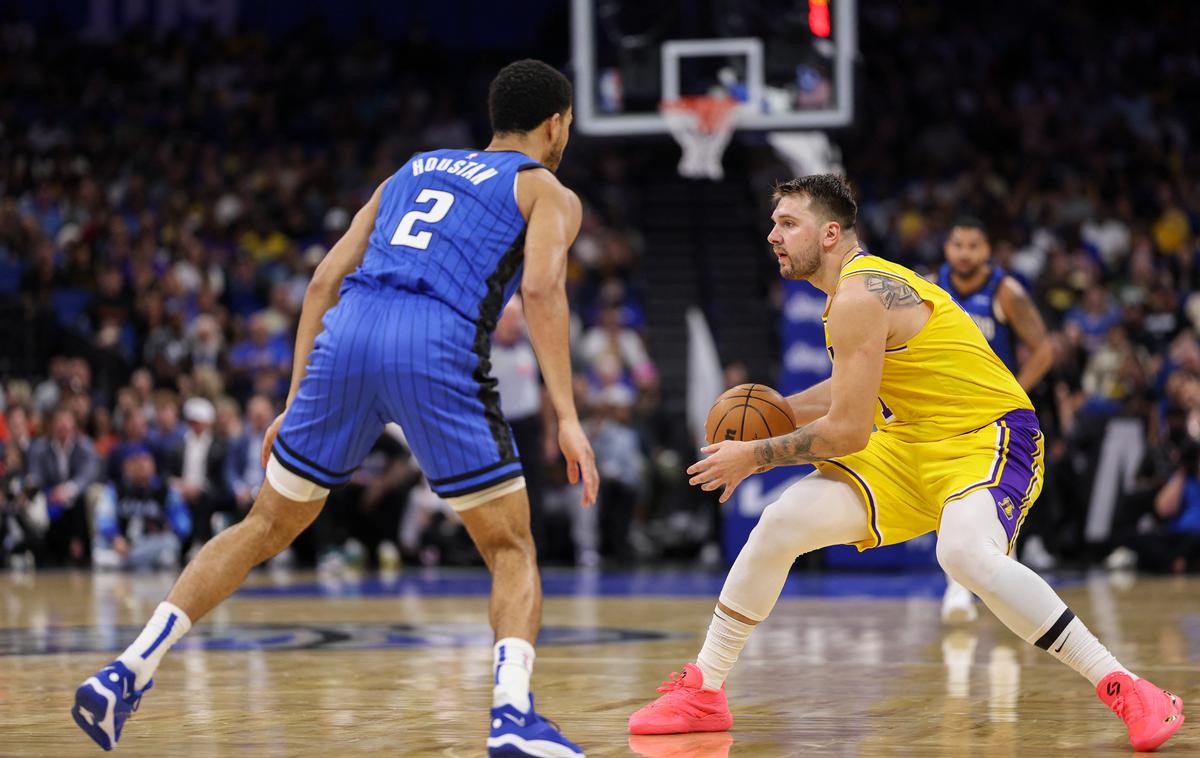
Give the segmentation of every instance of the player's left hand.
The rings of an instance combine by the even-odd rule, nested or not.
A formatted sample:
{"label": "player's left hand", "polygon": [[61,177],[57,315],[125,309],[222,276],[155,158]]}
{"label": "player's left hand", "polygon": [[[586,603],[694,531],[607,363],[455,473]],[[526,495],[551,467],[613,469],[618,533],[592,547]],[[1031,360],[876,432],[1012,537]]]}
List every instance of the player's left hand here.
{"label": "player's left hand", "polygon": [[699,485],[703,491],[712,491],[724,486],[720,499],[721,504],[726,502],[741,482],[749,475],[755,473],[758,469],[754,454],[753,443],[741,441],[726,440],[702,448],[701,452],[708,456],[689,467],[686,472],[691,476],[688,484]]}
{"label": "player's left hand", "polygon": [[594,504],[598,495],[599,479],[594,453],[588,440],[577,419],[565,422],[560,420],[559,431],[559,444],[567,465],[568,482],[575,484],[582,480],[583,490],[581,497],[581,506],[586,508]]}

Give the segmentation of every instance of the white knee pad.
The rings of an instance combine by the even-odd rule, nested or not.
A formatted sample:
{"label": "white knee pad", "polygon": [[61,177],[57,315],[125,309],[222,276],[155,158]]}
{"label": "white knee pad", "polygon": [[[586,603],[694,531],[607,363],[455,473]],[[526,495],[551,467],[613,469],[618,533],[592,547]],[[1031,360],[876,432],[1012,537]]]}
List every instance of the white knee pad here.
{"label": "white knee pad", "polygon": [[308,502],[320,499],[328,495],[330,491],[327,487],[314,483],[289,470],[280,463],[274,454],[271,454],[266,470],[266,478],[274,489],[286,498],[298,502]]}
{"label": "white knee pad", "polygon": [[454,511],[461,512],[475,508],[499,498],[525,489],[526,483],[523,475],[504,481],[480,491],[466,495],[444,498]]}

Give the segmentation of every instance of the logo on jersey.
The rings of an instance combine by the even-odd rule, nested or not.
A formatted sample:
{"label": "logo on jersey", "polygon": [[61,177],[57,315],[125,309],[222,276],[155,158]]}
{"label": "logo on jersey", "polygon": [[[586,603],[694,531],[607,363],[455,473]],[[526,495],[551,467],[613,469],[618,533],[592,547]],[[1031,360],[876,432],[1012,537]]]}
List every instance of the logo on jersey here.
{"label": "logo on jersey", "polygon": [[1005,497],[999,504],[999,506],[1003,511],[1005,515],[1005,518],[1010,520],[1013,518],[1014,510],[1014,505],[1009,497]]}

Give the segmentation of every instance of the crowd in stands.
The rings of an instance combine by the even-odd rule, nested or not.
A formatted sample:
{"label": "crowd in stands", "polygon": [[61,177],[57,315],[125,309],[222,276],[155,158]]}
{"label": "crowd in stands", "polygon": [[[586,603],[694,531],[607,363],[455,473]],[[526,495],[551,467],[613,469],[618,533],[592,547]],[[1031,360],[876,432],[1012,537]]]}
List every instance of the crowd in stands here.
{"label": "crowd in stands", "polygon": [[[0,514],[0,554],[18,564],[170,567],[248,510],[263,480],[260,452],[265,430],[282,407],[292,373],[292,342],[306,285],[316,265],[378,183],[417,150],[474,143],[483,135],[477,110],[444,98],[452,66],[421,82],[409,57],[365,43],[348,52],[308,32],[276,44],[252,36],[217,38],[202,30],[165,38],[138,31],[101,50],[15,23],[1,30],[11,45],[0,74],[5,141],[0,169],[0,288],[15,305],[14,340],[3,350],[4,489]],[[552,507],[578,496],[548,492],[549,526],[538,524],[544,555],[594,565],[604,555],[627,557],[630,512],[637,505],[648,449],[632,418],[638,394],[654,387],[657,374],[641,334],[645,320],[632,282],[636,239],[589,206],[571,261],[570,283],[579,404],[597,439],[607,506],[581,520],[573,509]],[[401,557],[428,563],[477,560],[449,511],[423,484],[397,428],[391,428],[287,560],[342,562],[348,557],[392,566]],[[518,302],[499,337],[496,351],[522,354],[499,367],[528,390],[524,409],[511,410],[541,518],[542,469],[562,469],[553,429],[542,421],[543,397]],[[546,488],[567,488],[552,475]]]}
{"label": "crowd in stands", "polygon": [[[273,41],[247,34],[220,39],[202,30],[158,37],[136,30],[104,49],[14,22],[0,26],[6,50],[0,75],[0,286],[7,308],[1,355],[3,486],[0,490],[0,556],[16,565],[170,566],[247,510],[263,480],[259,452],[265,430],[287,395],[296,322],[308,277],[374,187],[416,150],[479,143],[488,134],[480,96],[500,60],[464,62],[425,43],[333,45],[311,31]],[[928,272],[938,265],[948,223],[964,212],[985,219],[997,261],[1025,283],[1052,329],[1056,364],[1035,397],[1047,436],[1047,486],[1026,527],[1056,557],[1176,571],[1200,568],[1200,245],[1200,155],[1194,143],[1200,102],[1200,53],[1186,36],[1166,33],[1196,21],[1194,8],[1153,6],[1133,33],[1122,14],[1091,14],[1084,3],[1040,8],[1045,24],[1016,24],[1002,7],[933,10],[932,3],[871,3],[860,9],[861,70],[857,125],[834,135],[860,196],[861,234],[871,251]],[[637,261],[645,255],[636,226],[640,164],[610,144],[575,137],[559,175],[586,200],[582,231],[571,252],[569,277],[577,394],[605,481],[599,510],[581,513],[562,470],[517,306],[501,322],[494,353],[530,483],[539,548],[546,559],[591,565],[662,553],[648,535],[686,456],[658,402],[658,372],[648,348]],[[452,515],[424,485],[395,428],[380,440],[350,486],[339,491],[291,557],[298,561],[455,562],[476,560]],[[763,171],[746,167],[755,184],[748,191],[766,197]]]}

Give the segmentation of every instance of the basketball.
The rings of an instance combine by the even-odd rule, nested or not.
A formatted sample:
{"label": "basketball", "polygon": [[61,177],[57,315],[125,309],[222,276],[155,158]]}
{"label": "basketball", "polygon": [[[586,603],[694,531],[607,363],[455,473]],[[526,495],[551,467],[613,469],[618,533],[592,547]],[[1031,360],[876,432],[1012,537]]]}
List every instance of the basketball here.
{"label": "basketball", "polygon": [[777,436],[793,431],[796,426],[795,418],[788,402],[774,388],[761,384],[742,384],[728,390],[718,397],[710,410],[705,424],[706,438],[710,444],[723,440],[756,440]]}

